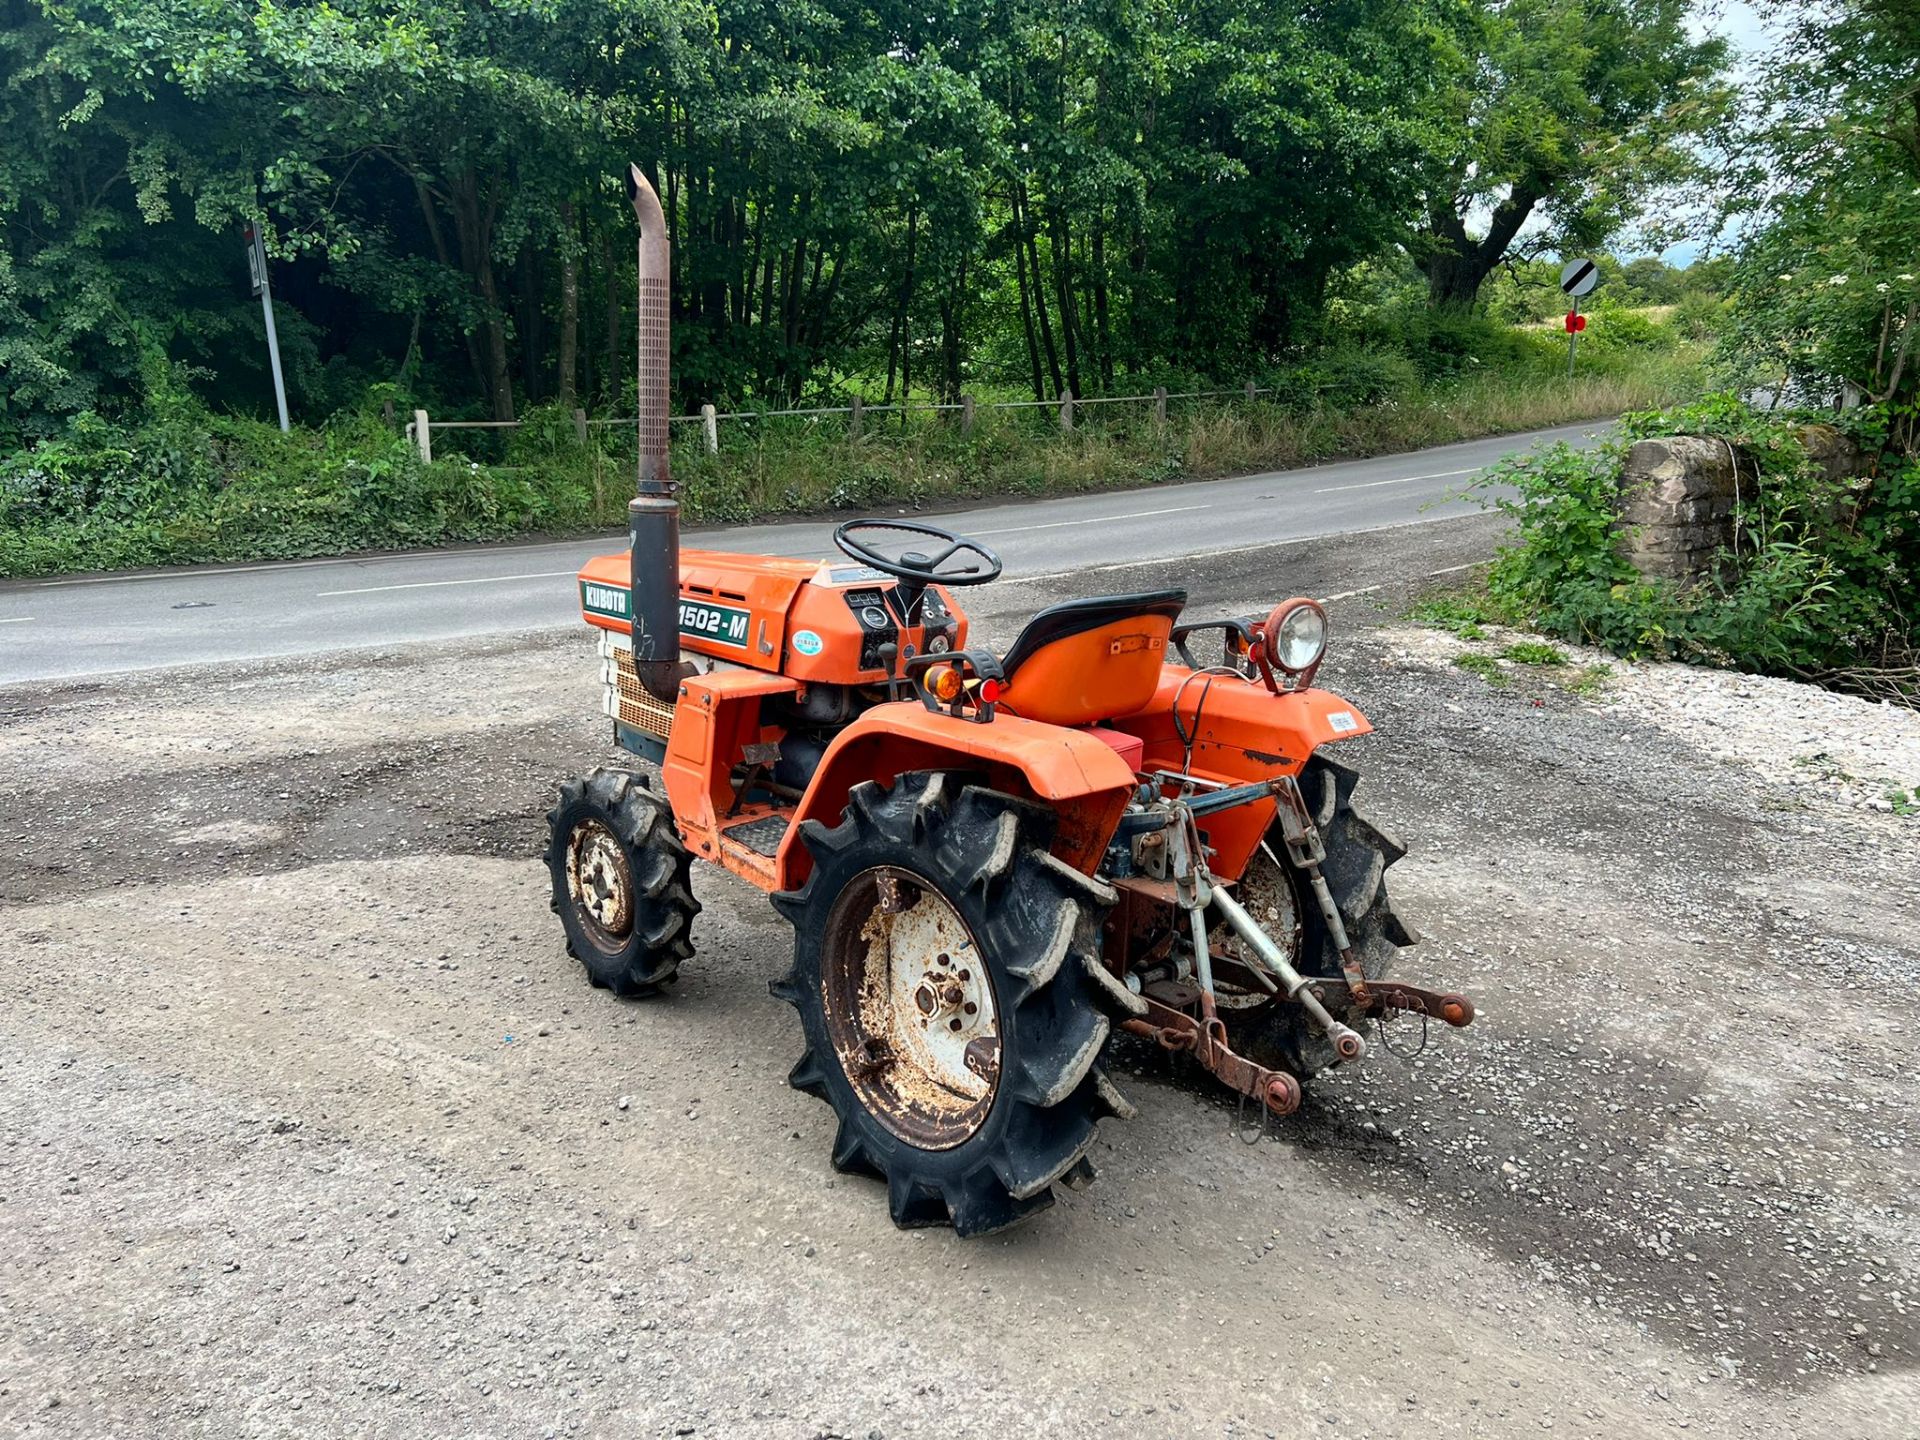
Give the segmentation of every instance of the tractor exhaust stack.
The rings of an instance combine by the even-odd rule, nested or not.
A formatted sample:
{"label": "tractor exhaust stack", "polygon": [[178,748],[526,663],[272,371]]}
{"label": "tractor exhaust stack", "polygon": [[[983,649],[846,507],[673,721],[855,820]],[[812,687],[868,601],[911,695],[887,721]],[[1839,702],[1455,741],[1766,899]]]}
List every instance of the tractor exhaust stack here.
{"label": "tractor exhaust stack", "polygon": [[656,191],[639,167],[629,164],[626,188],[640,227],[637,261],[637,336],[638,466],[635,498],[629,503],[630,555],[630,610],[632,650],[637,677],[648,692],[669,704],[676,699],[681,675],[679,648],[679,502],[669,472],[670,250],[663,211]]}

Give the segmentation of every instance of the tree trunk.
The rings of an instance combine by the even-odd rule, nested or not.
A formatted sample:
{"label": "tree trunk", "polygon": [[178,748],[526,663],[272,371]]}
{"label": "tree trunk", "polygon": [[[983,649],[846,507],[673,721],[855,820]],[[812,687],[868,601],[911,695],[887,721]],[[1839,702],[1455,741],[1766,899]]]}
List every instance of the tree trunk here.
{"label": "tree trunk", "polygon": [[813,305],[809,344],[810,352],[816,356],[826,349],[829,322],[846,266],[846,252],[844,249],[834,257],[832,270],[827,279],[825,290]]}
{"label": "tree trunk", "polygon": [[531,243],[523,244],[520,260],[520,287],[519,330],[522,390],[528,404],[537,403],[543,394],[540,372],[544,355],[544,322],[541,269],[538,248]]}
{"label": "tree trunk", "polygon": [[1430,242],[1427,253],[1416,259],[1428,279],[1431,305],[1473,305],[1486,278],[1505,256],[1511,243],[1539,201],[1552,191],[1550,179],[1535,175],[1516,184],[1490,215],[1487,234],[1476,241],[1467,232],[1464,220],[1452,202],[1432,207],[1429,219]]}
{"label": "tree trunk", "polygon": [[1029,279],[1026,268],[1025,248],[1020,235],[1019,211],[1017,205],[1012,207],[1011,227],[1013,231],[1021,315],[1035,400],[1048,399],[1044,391],[1040,357],[1029,293]]}
{"label": "tree trunk", "polygon": [[910,387],[910,359],[906,352],[911,340],[908,325],[908,311],[914,283],[915,257],[918,215],[916,206],[909,209],[905,265],[889,330],[888,365],[883,404],[892,404],[896,367],[902,376],[903,402]]}
{"label": "tree trunk", "polygon": [[781,335],[783,343],[779,359],[780,392],[790,403],[797,393],[794,382],[799,338],[799,313],[806,270],[805,235],[803,230],[795,239],[783,290]]}
{"label": "tree trunk", "polygon": [[1422,266],[1429,284],[1429,303],[1434,306],[1469,306],[1477,302],[1479,290],[1492,267],[1481,265],[1471,250],[1467,253],[1437,251],[1423,260]]}
{"label": "tree trunk", "polygon": [[620,338],[621,334],[618,274],[614,262],[614,251],[611,236],[603,230],[601,248],[605,287],[605,368],[601,390],[616,414],[621,413],[622,375]]}
{"label": "tree trunk", "polygon": [[1094,273],[1094,304],[1096,337],[1103,388],[1110,394],[1115,390],[1114,362],[1110,319],[1105,244],[1105,218],[1103,214],[1096,218],[1093,234],[1092,265]]}
{"label": "tree trunk", "polygon": [[562,408],[571,412],[576,402],[576,376],[578,349],[579,289],[579,255],[577,249],[577,229],[573,204],[570,200],[561,202],[559,209],[561,249],[560,311],[556,387],[556,398]]}
{"label": "tree trunk", "polygon": [[819,355],[819,347],[816,339],[820,301],[820,288],[827,246],[822,242],[814,246],[809,273],[793,321],[794,364],[789,386],[791,394],[797,397],[804,395],[810,385],[812,368]]}
{"label": "tree trunk", "polygon": [[918,214],[917,207],[910,208],[907,243],[906,270],[899,307],[901,326],[901,346],[902,404],[911,403],[911,304],[916,282],[916,258]]}
{"label": "tree trunk", "polygon": [[944,403],[958,403],[962,391],[963,341],[960,322],[965,298],[968,263],[968,257],[962,253],[952,285],[942,297],[940,307],[942,329],[941,346],[944,370],[939,398]]}
{"label": "tree trunk", "polygon": [[1056,202],[1048,206],[1051,257],[1062,340],[1065,349],[1068,385],[1077,399],[1085,395],[1079,363],[1079,327],[1073,293],[1070,241],[1062,208]]}
{"label": "tree trunk", "polygon": [[469,166],[453,177],[452,194],[456,233],[463,267],[472,278],[484,306],[486,382],[494,419],[508,422],[515,418],[504,317],[493,267],[492,244],[498,200],[497,188],[491,187],[483,200],[477,174]]}
{"label": "tree trunk", "polygon": [[768,387],[771,323],[777,269],[782,252],[775,246],[766,247],[758,312],[756,319],[758,342],[756,346],[756,393],[764,397]]}
{"label": "tree trunk", "polygon": [[1021,202],[1018,212],[1021,218],[1021,230],[1026,250],[1027,265],[1032,279],[1032,298],[1037,317],[1047,368],[1053,387],[1052,395],[1043,398],[1056,398],[1061,392],[1064,384],[1047,304],[1037,249],[1036,232],[1031,223],[1031,213],[1022,187]]}
{"label": "tree trunk", "polygon": [[[414,187],[425,225],[439,263],[449,271],[461,268],[456,265],[446,241],[432,197],[424,181],[415,176]],[[484,393],[487,387],[487,378],[476,335],[469,329],[462,327],[462,338],[476,386]]]}

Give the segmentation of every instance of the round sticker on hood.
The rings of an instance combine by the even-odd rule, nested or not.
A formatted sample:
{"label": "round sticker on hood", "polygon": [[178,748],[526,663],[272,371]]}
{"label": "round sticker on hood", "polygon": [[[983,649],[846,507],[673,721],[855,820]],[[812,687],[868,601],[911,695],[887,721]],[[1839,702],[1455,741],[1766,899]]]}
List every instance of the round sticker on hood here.
{"label": "round sticker on hood", "polygon": [[812,656],[819,654],[823,648],[823,641],[818,634],[810,630],[803,629],[796,632],[792,638],[792,648],[801,655]]}

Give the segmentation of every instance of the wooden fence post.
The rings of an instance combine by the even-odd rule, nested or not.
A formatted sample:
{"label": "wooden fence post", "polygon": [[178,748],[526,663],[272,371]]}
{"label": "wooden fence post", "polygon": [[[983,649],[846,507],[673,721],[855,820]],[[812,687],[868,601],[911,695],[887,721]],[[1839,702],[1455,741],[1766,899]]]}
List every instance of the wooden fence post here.
{"label": "wooden fence post", "polygon": [[963,435],[970,435],[973,431],[975,420],[975,399],[971,394],[961,396],[961,426]]}
{"label": "wooden fence post", "polygon": [[710,403],[704,403],[700,411],[706,450],[711,455],[717,455],[719,451],[716,407]]}
{"label": "wooden fence post", "polygon": [[1061,391],[1059,417],[1060,427],[1063,432],[1071,432],[1074,428],[1074,396],[1070,388],[1066,388]]}
{"label": "wooden fence post", "polygon": [[578,443],[584,448],[588,443],[589,435],[587,416],[584,408],[575,408],[572,412],[573,423]]}
{"label": "wooden fence post", "polygon": [[424,409],[415,409],[414,414],[414,436],[421,463],[427,464],[432,462],[432,452],[430,434],[431,426],[428,414]]}
{"label": "wooden fence post", "polygon": [[1255,399],[1257,394],[1257,388],[1254,381],[1250,380],[1245,383],[1245,397],[1248,403],[1252,403]]}
{"label": "wooden fence post", "polygon": [[862,397],[857,394],[851,400],[849,423],[849,438],[856,441],[861,435],[864,405]]}
{"label": "wooden fence post", "polygon": [[1164,430],[1167,423],[1167,408],[1168,392],[1164,386],[1155,387],[1153,394],[1154,407],[1153,414],[1153,423],[1156,430]]}

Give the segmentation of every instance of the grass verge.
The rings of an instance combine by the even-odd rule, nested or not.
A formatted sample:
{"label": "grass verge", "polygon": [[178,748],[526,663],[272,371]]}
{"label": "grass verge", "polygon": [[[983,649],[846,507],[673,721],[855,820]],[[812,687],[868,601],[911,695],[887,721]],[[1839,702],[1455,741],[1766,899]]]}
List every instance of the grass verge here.
{"label": "grass verge", "polygon": [[[513,432],[443,432],[430,465],[371,415],[343,415],[323,429],[281,434],[270,426],[176,402],[131,432],[82,415],[64,436],[0,461],[0,578],[157,565],[287,558],[598,530],[623,524],[633,465],[631,433],[607,426],[580,445],[568,417],[555,409],[535,411]],[[1051,410],[982,411],[971,434],[946,417],[895,417],[850,439],[843,418],[742,420],[725,424],[718,456],[699,447],[697,426],[676,425],[673,461],[689,523],[726,523],[826,511],[928,506],[992,496],[1048,495],[1152,485],[1391,452],[1604,417],[1673,400],[1699,389],[1698,357],[1689,350],[1625,351],[1569,382],[1539,357],[1510,369],[1408,388],[1398,398],[1348,406],[1237,401],[1176,403],[1160,428],[1145,405],[1089,406],[1074,432],[1062,433]]]}

